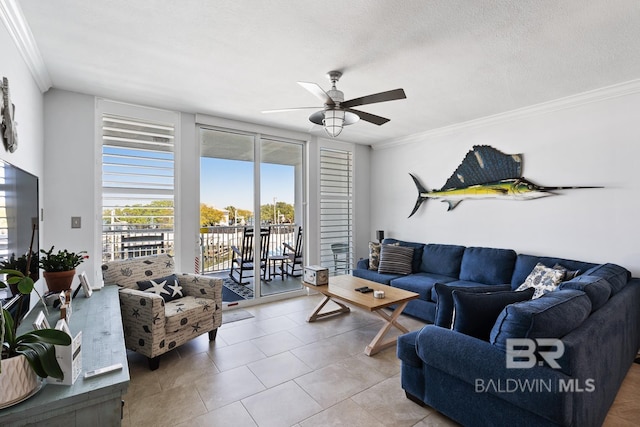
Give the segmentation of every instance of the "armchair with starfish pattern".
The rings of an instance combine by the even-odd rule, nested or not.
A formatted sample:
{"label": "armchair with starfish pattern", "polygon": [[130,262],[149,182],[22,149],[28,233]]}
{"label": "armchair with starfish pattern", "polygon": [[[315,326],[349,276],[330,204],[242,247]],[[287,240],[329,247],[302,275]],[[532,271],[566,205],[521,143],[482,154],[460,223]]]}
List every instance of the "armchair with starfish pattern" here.
{"label": "armchair with starfish pattern", "polygon": [[211,341],[215,340],[217,329],[222,324],[222,279],[193,274],[179,274],[174,272],[174,260],[170,255],[162,254],[108,262],[102,265],[103,276],[105,285],[118,285],[126,348],[142,354],[148,358],[150,370],[158,369],[160,356],[194,338],[207,332]]}

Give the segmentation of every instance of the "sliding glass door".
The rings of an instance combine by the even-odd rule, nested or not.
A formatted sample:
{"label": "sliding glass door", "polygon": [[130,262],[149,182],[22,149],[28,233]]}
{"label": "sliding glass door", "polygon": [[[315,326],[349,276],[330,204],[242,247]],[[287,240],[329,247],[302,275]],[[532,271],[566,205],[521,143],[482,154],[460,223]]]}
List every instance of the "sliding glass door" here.
{"label": "sliding glass door", "polygon": [[202,127],[200,131],[201,152],[200,171],[200,267],[201,273],[223,278],[225,282],[223,300],[228,305],[234,305],[242,302],[301,289],[299,277],[300,265],[296,265],[295,253],[291,254],[291,248],[296,249],[296,238],[302,226],[303,168],[303,146],[301,142],[285,141],[254,134]]}

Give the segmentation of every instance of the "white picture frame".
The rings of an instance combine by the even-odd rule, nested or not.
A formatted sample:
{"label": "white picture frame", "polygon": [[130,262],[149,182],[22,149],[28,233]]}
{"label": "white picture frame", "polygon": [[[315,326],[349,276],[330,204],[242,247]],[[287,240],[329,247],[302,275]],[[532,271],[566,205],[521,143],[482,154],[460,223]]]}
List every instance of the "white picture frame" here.
{"label": "white picture frame", "polygon": [[85,272],[83,271],[78,275],[85,297],[87,298],[91,297],[92,293],[93,292],[90,284],[89,284],[87,276]]}
{"label": "white picture frame", "polygon": [[65,332],[70,336],[72,337],[71,332],[68,325],[67,321],[64,319],[59,319],[57,323],[56,324],[55,329],[60,330]]}
{"label": "white picture frame", "polygon": [[40,311],[38,315],[32,325],[33,325],[34,329],[39,330],[46,329],[50,329],[50,324],[49,324],[47,319],[45,316],[43,311]]}

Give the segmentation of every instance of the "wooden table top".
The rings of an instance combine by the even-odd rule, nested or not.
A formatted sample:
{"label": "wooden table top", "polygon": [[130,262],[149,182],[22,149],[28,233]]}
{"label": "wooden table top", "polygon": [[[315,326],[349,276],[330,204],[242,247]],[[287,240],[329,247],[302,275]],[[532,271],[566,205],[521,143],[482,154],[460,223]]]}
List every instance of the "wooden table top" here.
{"label": "wooden table top", "polygon": [[[303,282],[304,286],[317,291],[327,296],[348,302],[356,306],[370,311],[374,311],[385,307],[418,298],[420,296],[416,293],[397,288],[349,275],[329,276],[329,285],[317,286]],[[366,286],[375,290],[381,290],[385,292],[385,298],[379,299],[373,297],[373,292],[367,293],[362,293],[354,290],[358,288]]]}

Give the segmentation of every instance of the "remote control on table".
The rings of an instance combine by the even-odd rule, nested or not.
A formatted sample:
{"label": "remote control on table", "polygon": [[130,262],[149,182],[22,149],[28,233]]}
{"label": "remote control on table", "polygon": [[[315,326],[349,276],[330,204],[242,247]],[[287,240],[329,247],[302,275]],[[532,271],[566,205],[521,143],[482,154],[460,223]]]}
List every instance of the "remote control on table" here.
{"label": "remote control on table", "polygon": [[368,293],[373,292],[373,289],[369,288],[365,288],[367,289],[364,289],[360,292],[364,293]]}
{"label": "remote control on table", "polygon": [[85,372],[84,377],[85,378],[90,378],[118,370],[121,370],[123,366],[122,365],[121,363],[116,364],[101,368],[90,371]]}

